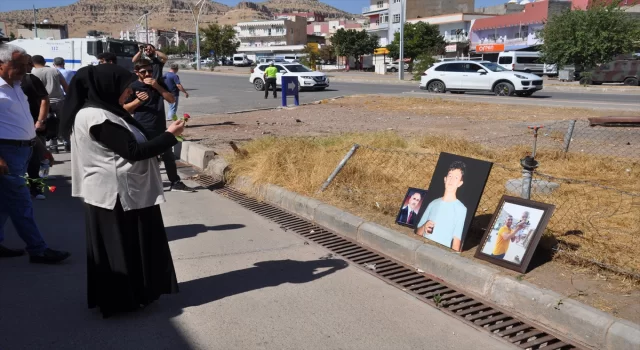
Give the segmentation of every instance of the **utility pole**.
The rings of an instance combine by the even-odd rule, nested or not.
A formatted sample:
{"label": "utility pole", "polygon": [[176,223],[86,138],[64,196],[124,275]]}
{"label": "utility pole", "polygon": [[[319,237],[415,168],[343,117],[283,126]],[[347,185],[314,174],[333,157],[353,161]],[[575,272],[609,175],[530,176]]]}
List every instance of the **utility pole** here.
{"label": "utility pole", "polygon": [[148,10],[144,10],[145,24],[146,39],[146,43],[149,44],[149,32],[148,21],[148,17],[149,11]]}
{"label": "utility pole", "polygon": [[399,76],[399,80],[404,80],[404,34],[405,16],[405,12],[406,0],[401,0],[400,27],[399,42],[399,63],[398,68]]}
{"label": "utility pole", "polygon": [[34,25],[34,38],[36,38],[38,37],[37,26],[37,11],[39,11],[35,8],[35,4],[33,7]]}
{"label": "utility pole", "polygon": [[[205,0],[198,0],[194,6],[189,5],[191,9],[192,14],[195,26],[196,40],[196,64],[197,70],[200,70],[201,68],[200,40],[199,31],[199,18],[202,12],[204,6],[207,1]],[[197,7],[197,16],[195,11]]]}

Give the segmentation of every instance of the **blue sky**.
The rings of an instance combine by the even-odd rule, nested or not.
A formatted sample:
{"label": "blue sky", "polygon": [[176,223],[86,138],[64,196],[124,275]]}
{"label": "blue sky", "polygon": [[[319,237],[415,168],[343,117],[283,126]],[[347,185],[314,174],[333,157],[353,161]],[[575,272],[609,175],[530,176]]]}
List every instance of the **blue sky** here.
{"label": "blue sky", "polygon": [[[34,5],[37,7],[51,7],[68,5],[77,1],[75,0],[0,0],[0,12],[24,9],[31,9]],[[370,0],[320,0],[323,2],[330,5],[351,13],[361,13],[363,7],[370,4]],[[475,7],[480,7],[503,3],[509,0],[476,0]],[[240,0],[219,0],[217,1],[232,6],[236,5]]]}

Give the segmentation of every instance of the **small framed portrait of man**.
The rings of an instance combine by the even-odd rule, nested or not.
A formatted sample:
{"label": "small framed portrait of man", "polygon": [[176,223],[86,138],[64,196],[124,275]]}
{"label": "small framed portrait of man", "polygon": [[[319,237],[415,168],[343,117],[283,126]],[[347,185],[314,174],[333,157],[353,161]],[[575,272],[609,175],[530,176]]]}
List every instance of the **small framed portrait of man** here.
{"label": "small framed portrait of man", "polygon": [[396,219],[396,223],[400,225],[405,226],[412,228],[415,228],[418,221],[418,215],[427,193],[427,191],[422,189],[413,188],[409,188],[404,198],[404,200],[401,206]]}
{"label": "small framed portrait of man", "polygon": [[476,257],[513,270],[525,273],[535,250],[555,208],[553,205],[528,200],[509,196],[503,196],[498,206],[475,254]]}
{"label": "small framed portrait of man", "polygon": [[466,234],[479,202],[492,167],[493,163],[442,152],[439,157],[436,167],[432,176],[425,202],[421,209],[417,226],[415,233],[419,235],[457,251],[461,251]]}

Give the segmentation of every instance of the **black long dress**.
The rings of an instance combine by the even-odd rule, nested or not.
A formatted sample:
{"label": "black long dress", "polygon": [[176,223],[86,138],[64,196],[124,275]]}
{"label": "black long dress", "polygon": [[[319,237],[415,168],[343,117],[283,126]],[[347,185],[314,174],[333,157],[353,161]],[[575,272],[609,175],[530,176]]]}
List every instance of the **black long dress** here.
{"label": "black long dress", "polygon": [[[133,311],[158,299],[160,295],[178,293],[178,285],[160,208],[158,205],[136,210],[124,211],[119,199],[113,211],[85,203],[87,253],[88,308],[99,307],[104,317],[108,317],[117,312]],[[177,142],[171,133],[165,133],[147,142],[138,144],[133,135],[126,129],[109,121],[90,128],[91,135],[97,140],[125,159],[132,161],[147,159],[160,154]]]}

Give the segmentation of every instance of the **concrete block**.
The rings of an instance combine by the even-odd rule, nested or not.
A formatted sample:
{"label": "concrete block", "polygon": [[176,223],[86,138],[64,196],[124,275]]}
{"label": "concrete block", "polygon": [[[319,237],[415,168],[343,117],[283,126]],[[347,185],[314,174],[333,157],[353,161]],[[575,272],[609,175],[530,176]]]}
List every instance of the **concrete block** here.
{"label": "concrete block", "polygon": [[[178,144],[178,145],[174,146],[174,153],[178,148],[180,151],[176,156],[183,161],[188,162],[188,153],[189,145],[193,142],[186,142],[186,141]],[[180,146],[176,148],[175,147],[179,145]]]}
{"label": "concrete block", "polygon": [[360,218],[335,207],[326,204],[322,204],[315,209],[314,216],[314,222],[321,226],[325,227],[351,239],[356,240],[358,233],[358,227],[365,222]]}
{"label": "concrete block", "polygon": [[210,161],[214,159],[215,155],[216,155],[214,151],[203,146],[195,143],[188,143],[187,150],[187,158],[185,161],[201,169],[206,169]]}
{"label": "concrete block", "polygon": [[229,165],[226,161],[222,156],[216,155],[208,164],[205,170],[205,173],[222,180],[226,182],[229,169]]}
{"label": "concrete block", "polygon": [[618,320],[610,327],[606,339],[607,349],[612,350],[636,350],[640,349],[640,325],[622,320]]}
{"label": "concrete block", "polygon": [[315,216],[315,212],[318,207],[324,203],[315,199],[299,195],[295,198],[295,202],[293,207],[293,211],[297,214],[309,220],[313,221]]}
{"label": "concrete block", "polygon": [[[278,205],[287,211],[291,211],[291,209],[294,205],[295,198],[299,195],[295,192],[289,191],[283,188],[279,188],[279,192],[280,194],[279,198],[273,198],[272,204],[273,203]],[[274,201],[277,200],[277,202]]]}
{"label": "concrete block", "polygon": [[449,252],[437,247],[426,244],[422,244],[416,252],[416,259],[415,266],[429,274],[439,278],[451,285],[472,293],[480,297],[484,297],[489,293],[495,277],[499,274],[498,270],[471,261],[454,253]]}
{"label": "concrete block", "polygon": [[504,308],[519,314],[553,330],[569,338],[574,339],[598,349],[605,349],[605,336],[614,319],[611,315],[551,291],[537,287],[529,283],[516,280],[510,277],[502,276],[496,276],[488,296],[489,300]]}
{"label": "concrete block", "polygon": [[[406,236],[403,234],[373,223],[365,222],[360,227],[358,231],[357,241],[362,244],[367,246],[399,261],[409,265],[415,265],[415,254],[417,250],[423,243],[419,240]],[[316,212],[322,208],[322,206],[316,210]]]}
{"label": "concrete block", "polygon": [[237,176],[234,180],[231,185],[235,188],[243,192],[248,193],[252,193],[254,190],[255,186],[253,181],[250,177],[244,176]]}

